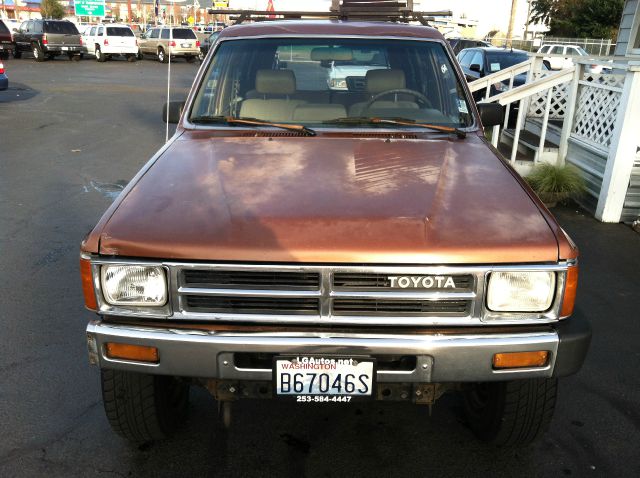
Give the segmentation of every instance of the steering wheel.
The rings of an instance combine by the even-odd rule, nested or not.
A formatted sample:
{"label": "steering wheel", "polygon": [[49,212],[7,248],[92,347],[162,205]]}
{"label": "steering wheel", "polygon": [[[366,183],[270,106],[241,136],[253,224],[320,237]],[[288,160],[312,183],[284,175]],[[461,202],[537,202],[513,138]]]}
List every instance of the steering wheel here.
{"label": "steering wheel", "polygon": [[407,94],[412,96],[416,98],[422,102],[426,107],[431,108],[431,103],[429,99],[423,94],[417,91],[409,89],[403,88],[398,89],[394,89],[386,90],[375,95],[366,103],[362,110],[362,116],[367,116],[366,114],[373,104],[381,98],[388,95],[395,94]]}

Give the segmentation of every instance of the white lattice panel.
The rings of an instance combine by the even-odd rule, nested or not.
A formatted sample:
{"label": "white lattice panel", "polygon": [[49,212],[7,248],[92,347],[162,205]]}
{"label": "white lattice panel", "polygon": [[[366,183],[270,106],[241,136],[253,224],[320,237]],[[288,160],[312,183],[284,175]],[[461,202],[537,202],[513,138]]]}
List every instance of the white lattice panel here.
{"label": "white lattice panel", "polygon": [[606,88],[600,88],[595,82],[593,86],[581,84],[578,91],[577,104],[573,132],[577,135],[587,140],[605,147],[610,146],[620,103],[621,92]]}
{"label": "white lattice panel", "polygon": [[596,75],[597,74],[584,73],[583,80],[594,83],[594,85],[602,85],[614,88],[618,88],[622,89],[624,85],[625,77],[624,75],[602,74]]}
{"label": "white lattice panel", "polygon": [[[551,94],[552,94],[550,109],[549,119],[563,120],[565,116],[567,107],[567,101],[570,83],[565,83],[552,88]],[[528,117],[538,118],[542,118],[544,114],[548,91],[544,91],[533,94],[530,98]],[[548,75],[548,72],[535,72],[532,79],[536,80]]]}

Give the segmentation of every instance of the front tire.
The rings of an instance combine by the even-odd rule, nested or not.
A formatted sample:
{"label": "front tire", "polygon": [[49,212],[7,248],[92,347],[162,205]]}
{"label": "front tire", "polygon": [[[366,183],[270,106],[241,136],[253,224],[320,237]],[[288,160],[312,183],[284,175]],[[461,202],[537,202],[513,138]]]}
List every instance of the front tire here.
{"label": "front tire", "polygon": [[17,46],[14,46],[14,48],[12,52],[12,55],[14,59],[20,59],[22,55],[22,53],[18,48]]}
{"label": "front tire", "polygon": [[39,45],[37,43],[32,45],[32,52],[34,57],[37,62],[42,62],[46,59],[43,52]]}
{"label": "front tire", "polygon": [[137,56],[134,54],[127,54],[126,57],[127,61],[130,62],[135,62],[137,60]]}
{"label": "front tire", "polygon": [[168,56],[162,48],[159,48],[157,53],[158,59],[161,63],[168,63]]}
{"label": "front tire", "polygon": [[473,384],[472,389],[465,391],[465,413],[470,427],[476,436],[483,441],[499,447],[512,447],[528,445],[540,437],[548,427],[553,415],[557,393],[557,379],[528,379],[499,382],[481,383]]}
{"label": "front tire", "polygon": [[184,422],[187,412],[189,396],[189,385],[179,381],[174,377],[154,375],[114,370],[101,370],[101,378],[103,402],[106,414],[111,427],[121,436],[133,442],[143,442],[162,439],[172,435],[179,425]]}

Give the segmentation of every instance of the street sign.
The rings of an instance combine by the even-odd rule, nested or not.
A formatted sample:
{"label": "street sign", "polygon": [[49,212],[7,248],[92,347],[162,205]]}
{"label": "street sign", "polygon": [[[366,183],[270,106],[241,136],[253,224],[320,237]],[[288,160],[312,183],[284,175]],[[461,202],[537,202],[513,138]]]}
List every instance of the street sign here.
{"label": "street sign", "polygon": [[214,1],[214,7],[217,8],[228,8],[229,1],[227,0],[225,1]]}
{"label": "street sign", "polygon": [[76,16],[82,16],[105,17],[105,0],[74,0],[75,12]]}

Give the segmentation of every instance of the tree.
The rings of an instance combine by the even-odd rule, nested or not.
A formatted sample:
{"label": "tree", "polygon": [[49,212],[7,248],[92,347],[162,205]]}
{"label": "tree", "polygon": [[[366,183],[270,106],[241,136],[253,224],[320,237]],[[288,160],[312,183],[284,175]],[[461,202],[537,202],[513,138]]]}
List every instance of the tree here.
{"label": "tree", "polygon": [[58,0],[42,0],[40,10],[41,14],[43,18],[62,19],[66,14],[64,7],[60,4]]}
{"label": "tree", "polygon": [[613,38],[616,36],[625,0],[531,0],[531,15],[529,23],[542,23],[549,26],[549,35],[569,37]]}

